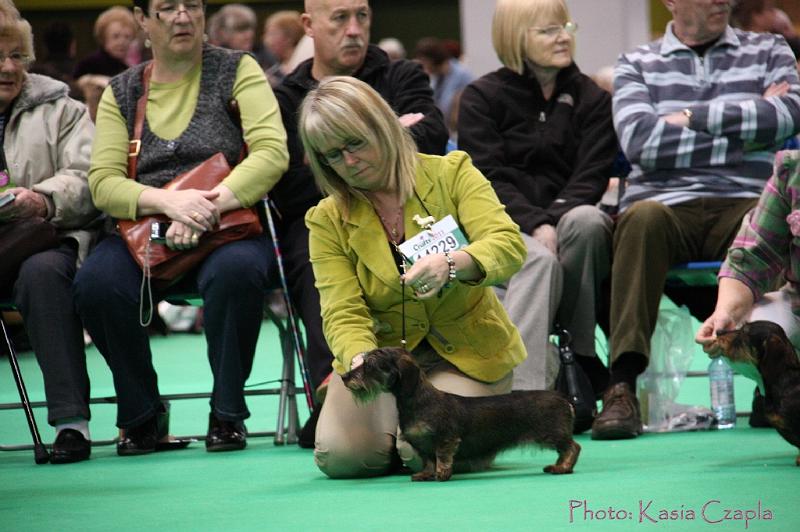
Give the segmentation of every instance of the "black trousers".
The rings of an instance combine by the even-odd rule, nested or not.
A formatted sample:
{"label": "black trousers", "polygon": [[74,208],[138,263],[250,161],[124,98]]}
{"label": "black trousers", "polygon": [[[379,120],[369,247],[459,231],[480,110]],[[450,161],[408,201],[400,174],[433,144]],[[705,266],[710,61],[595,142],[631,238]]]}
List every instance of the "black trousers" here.
{"label": "black trousers", "polygon": [[281,252],[285,260],[286,275],[292,299],[305,326],[306,336],[306,362],[312,385],[315,389],[332,370],[333,355],[324,337],[322,323],[319,293],[315,285],[315,279],[309,257],[309,232],[302,218],[284,225],[280,239]]}
{"label": "black trousers", "polygon": [[[89,418],[89,380],[87,372],[82,326],[73,304],[72,285],[76,271],[77,245],[73,240],[67,240],[60,247],[35,254],[24,261],[13,287],[13,301],[22,314],[24,324],[43,375],[46,399],[48,407],[48,422],[53,426],[56,420],[73,417]],[[0,293],[7,294],[10,287],[0,287]]]}
{"label": "black trousers", "polygon": [[[263,314],[264,294],[267,287],[267,273],[274,258],[269,240],[262,237],[228,243],[218,248],[172,288],[178,291],[197,290],[204,301],[204,321],[209,360],[214,382],[210,406],[215,415],[222,420],[237,421],[250,417],[242,389],[250,373]],[[132,258],[121,238],[115,235],[102,240],[88,258],[76,277],[74,286],[77,307],[88,331],[110,366],[118,399],[117,425],[122,429],[140,425],[157,412],[161,402],[146,329],[140,326],[140,285],[143,272]],[[164,297],[165,292],[153,292],[154,302]]]}

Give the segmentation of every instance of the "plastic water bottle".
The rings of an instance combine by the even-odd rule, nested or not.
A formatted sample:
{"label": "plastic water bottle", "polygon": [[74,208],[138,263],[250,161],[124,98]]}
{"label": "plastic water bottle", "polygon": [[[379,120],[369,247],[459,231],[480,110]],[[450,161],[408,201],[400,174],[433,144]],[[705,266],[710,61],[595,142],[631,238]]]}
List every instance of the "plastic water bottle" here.
{"label": "plastic water bottle", "polygon": [[708,370],[710,385],[711,408],[718,420],[718,429],[727,429],[735,427],[736,419],[736,415],[734,397],[734,390],[733,371],[723,357],[717,357],[712,359],[709,365]]}

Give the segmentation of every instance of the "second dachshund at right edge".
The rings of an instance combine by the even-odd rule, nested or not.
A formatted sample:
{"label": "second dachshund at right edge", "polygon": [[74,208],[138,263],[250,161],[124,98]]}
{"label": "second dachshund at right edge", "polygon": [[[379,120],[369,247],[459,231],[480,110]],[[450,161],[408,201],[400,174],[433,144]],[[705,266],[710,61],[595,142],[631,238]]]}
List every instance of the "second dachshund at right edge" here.
{"label": "second dachshund at right edge", "polygon": [[530,391],[483,397],[463,397],[438,390],[430,383],[413,358],[406,350],[398,348],[382,348],[366,353],[362,364],[342,376],[344,384],[360,402],[368,402],[380,393],[387,392],[395,394],[402,437],[409,442],[424,460],[424,470],[411,476],[414,481],[435,480],[444,481],[450,479],[455,464],[470,462],[490,463],[496,454],[503,450],[520,445],[533,444],[555,449],[558,453],[557,463],[544,467],[545,472],[553,474],[572,473],[581,448],[572,438],[574,411],[567,399],[555,391]]}
{"label": "second dachshund at right edge", "polygon": [[[768,321],[755,321],[744,325],[740,329],[728,331],[717,331],[716,342],[724,355],[732,361],[754,365],[763,379],[765,414],[767,418],[783,438],[800,449],[800,361],[791,342],[781,327],[775,323]],[[800,466],[800,455],[797,456],[796,465]]]}

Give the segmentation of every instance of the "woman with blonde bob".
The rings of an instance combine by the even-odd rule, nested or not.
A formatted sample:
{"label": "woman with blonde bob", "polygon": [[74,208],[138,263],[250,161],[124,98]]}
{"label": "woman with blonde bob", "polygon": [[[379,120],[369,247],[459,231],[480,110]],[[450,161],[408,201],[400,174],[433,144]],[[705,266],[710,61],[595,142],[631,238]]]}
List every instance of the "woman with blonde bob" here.
{"label": "woman with blonde bob", "polygon": [[[328,196],[307,213],[310,255],[321,299],[324,335],[334,354],[333,375],[316,430],[315,459],[322,472],[335,479],[388,474],[401,458],[412,470],[422,467],[411,448],[397,440],[398,416],[393,396],[385,392],[367,405],[357,405],[339,376],[363,362],[363,353],[379,347],[400,345],[403,338],[434,386],[448,392],[471,396],[491,395],[510,392],[512,368],[526,357],[520,337],[490,286],[504,282],[521,267],[526,254],[519,233],[489,185],[464,152],[452,152],[445,157],[417,154],[414,142],[386,102],[368,85],[352,77],[334,77],[323,80],[317,89],[310,92],[301,107],[299,125],[301,139],[317,183]],[[421,257],[412,264],[399,252],[398,245],[425,230],[416,220],[430,216],[437,222],[450,215],[457,223],[469,243],[463,247]]]}
{"label": "woman with blonde bob", "polygon": [[491,33],[495,50],[504,67],[481,77],[465,88],[460,103],[458,146],[471,154],[478,169],[486,175],[514,221],[519,225],[528,249],[528,258],[520,273],[508,283],[503,304],[522,335],[529,358],[515,370],[513,389],[552,389],[559,369],[558,355],[548,340],[555,319],[570,331],[579,363],[588,374],[597,394],[604,390],[609,373],[595,354],[594,337],[599,290],[610,269],[611,219],[595,207],[604,193],[618,148],[612,122],[611,97],[577,68],[573,60],[577,24],[571,20],[564,0],[497,0]]}

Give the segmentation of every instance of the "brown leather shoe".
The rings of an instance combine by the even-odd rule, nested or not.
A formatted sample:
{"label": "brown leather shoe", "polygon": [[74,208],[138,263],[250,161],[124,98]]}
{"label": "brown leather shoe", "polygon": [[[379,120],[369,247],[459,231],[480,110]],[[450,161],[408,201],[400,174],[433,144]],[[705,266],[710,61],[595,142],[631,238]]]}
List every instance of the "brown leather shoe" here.
{"label": "brown leather shoe", "polygon": [[635,438],[643,432],[639,403],[627,383],[616,383],[603,394],[603,408],[601,413],[597,416],[592,425],[591,438],[595,440],[610,440]]}

